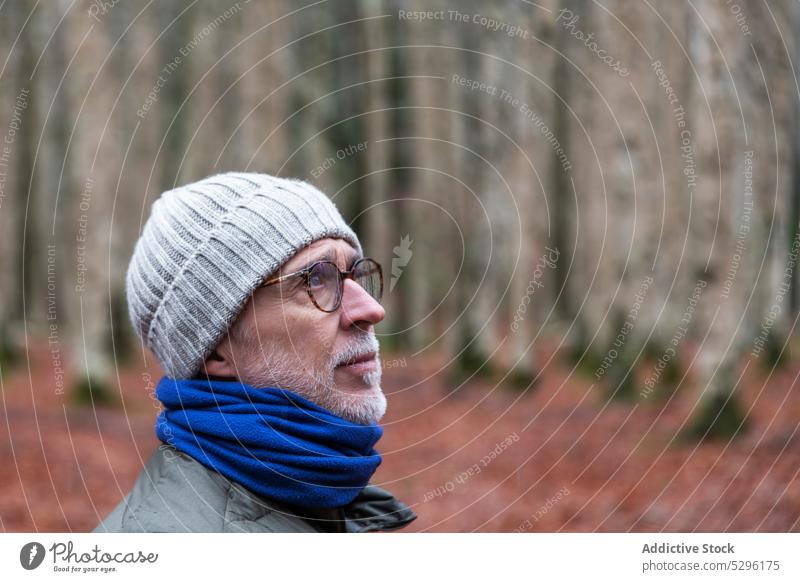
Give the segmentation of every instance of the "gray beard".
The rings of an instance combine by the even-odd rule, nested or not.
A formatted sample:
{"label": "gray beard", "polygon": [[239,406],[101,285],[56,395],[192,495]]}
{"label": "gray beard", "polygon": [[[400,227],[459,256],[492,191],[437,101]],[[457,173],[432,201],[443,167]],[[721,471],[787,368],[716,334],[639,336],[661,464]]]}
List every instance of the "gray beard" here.
{"label": "gray beard", "polygon": [[378,422],[385,414],[387,402],[380,386],[382,372],[379,356],[376,370],[363,374],[362,379],[365,384],[373,387],[368,394],[353,394],[337,390],[334,379],[335,366],[365,352],[374,351],[379,353],[379,345],[374,333],[362,333],[342,353],[334,354],[321,370],[314,370],[298,360],[297,355],[279,350],[270,342],[260,342],[249,334],[240,352],[239,362],[234,354],[234,363],[239,380],[255,387],[275,386],[289,390],[351,422],[365,425]]}

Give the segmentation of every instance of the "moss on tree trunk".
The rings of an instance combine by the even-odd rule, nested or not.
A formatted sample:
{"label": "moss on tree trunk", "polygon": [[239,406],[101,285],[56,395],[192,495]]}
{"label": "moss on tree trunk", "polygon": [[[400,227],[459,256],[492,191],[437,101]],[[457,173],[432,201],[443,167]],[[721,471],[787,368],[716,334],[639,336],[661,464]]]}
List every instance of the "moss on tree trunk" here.
{"label": "moss on tree trunk", "polygon": [[748,423],[745,414],[734,393],[718,393],[704,400],[695,414],[694,419],[682,435],[685,440],[726,440],[734,437],[744,432],[747,428]]}
{"label": "moss on tree trunk", "polygon": [[85,406],[85,405],[100,406],[113,405],[117,403],[113,391],[107,383],[96,377],[85,376],[76,382],[71,392],[73,402],[78,405]]}

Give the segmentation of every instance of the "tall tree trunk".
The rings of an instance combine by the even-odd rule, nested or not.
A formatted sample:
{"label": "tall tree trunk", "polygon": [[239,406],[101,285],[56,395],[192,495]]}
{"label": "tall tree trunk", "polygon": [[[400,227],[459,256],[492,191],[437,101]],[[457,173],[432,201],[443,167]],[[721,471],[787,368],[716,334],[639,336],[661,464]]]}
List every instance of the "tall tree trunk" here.
{"label": "tall tree trunk", "polygon": [[364,17],[372,18],[362,24],[366,64],[366,98],[364,123],[367,146],[365,157],[366,224],[365,251],[383,265],[385,281],[383,304],[386,316],[377,331],[383,344],[391,347],[397,344],[397,305],[395,287],[404,266],[400,265],[407,256],[400,241],[396,222],[392,219],[400,205],[391,198],[388,181],[390,177],[389,170],[391,144],[388,125],[391,103],[389,92],[390,51],[381,49],[387,45],[387,23],[385,18],[378,18],[389,9],[382,0],[367,0],[363,3]]}
{"label": "tall tree trunk", "polygon": [[[73,397],[79,401],[97,404],[110,398],[114,362],[111,356],[109,317],[110,310],[109,295],[109,263],[112,205],[122,160],[117,129],[112,113],[114,102],[118,94],[115,72],[106,56],[116,40],[110,27],[93,25],[90,19],[86,27],[92,27],[78,54],[83,64],[82,75],[74,75],[73,112],[68,117],[75,122],[71,149],[74,172],[75,193],[70,197],[68,212],[70,226],[68,235],[74,254],[71,262],[75,269],[67,280],[71,283],[69,340],[76,376]],[[88,31],[78,26],[76,37]]]}
{"label": "tall tree trunk", "polygon": [[[790,64],[779,37],[768,32],[774,28],[768,9],[749,5],[746,16],[753,31],[751,39],[730,23],[730,13],[724,5],[698,7],[711,32],[700,31],[691,46],[696,50],[695,63],[710,104],[704,104],[698,94],[692,116],[697,134],[699,220],[695,238],[702,260],[708,256],[708,301],[703,312],[703,324],[710,327],[698,358],[699,376],[702,390],[690,433],[702,438],[733,436],[745,426],[745,414],[738,392],[738,380],[745,367],[769,357],[770,349],[780,351],[785,340],[788,297],[786,219],[789,209],[790,174],[781,152],[790,151],[792,102],[782,97],[789,93]],[[775,6],[780,20],[788,19],[781,6]],[[720,51],[728,59],[728,66],[721,59]]]}
{"label": "tall tree trunk", "polygon": [[290,8],[284,0],[277,0],[267,3],[251,3],[247,8],[249,16],[244,19],[244,34],[248,36],[241,48],[243,61],[248,64],[242,82],[243,110],[250,114],[244,121],[238,136],[247,155],[242,164],[242,168],[252,171],[286,174],[286,169],[281,170],[290,152],[287,119],[292,112],[290,105],[291,86],[286,86],[289,70],[288,49],[283,47],[289,42],[287,17]]}
{"label": "tall tree trunk", "polygon": [[29,288],[32,274],[30,266],[24,271],[26,253],[23,244],[27,202],[32,174],[34,131],[30,131],[32,125],[35,129],[35,105],[32,93],[34,86],[29,74],[34,62],[34,52],[30,38],[32,34],[30,21],[26,24],[32,6],[27,3],[17,2],[7,4],[2,20],[4,53],[8,62],[1,76],[8,81],[0,85],[3,106],[2,139],[0,174],[2,180],[2,195],[0,201],[0,265],[2,272],[16,275],[0,277],[0,365],[5,369],[14,362],[24,338],[21,332],[25,314],[23,290]]}

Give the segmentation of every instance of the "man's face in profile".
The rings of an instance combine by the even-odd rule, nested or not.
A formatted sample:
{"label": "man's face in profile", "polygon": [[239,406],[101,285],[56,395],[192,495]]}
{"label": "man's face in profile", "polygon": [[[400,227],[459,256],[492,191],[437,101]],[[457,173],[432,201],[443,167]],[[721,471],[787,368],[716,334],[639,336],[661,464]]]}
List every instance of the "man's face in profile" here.
{"label": "man's face in profile", "polygon": [[[386,400],[381,388],[381,366],[378,343],[373,327],[384,318],[384,309],[368,292],[352,279],[345,279],[341,305],[336,311],[328,313],[316,308],[307,292],[303,277],[295,276],[271,286],[256,289],[236,321],[206,363],[206,373],[213,376],[234,377],[244,383],[257,387],[274,386],[290,390],[350,421],[365,424],[379,421],[386,409]],[[357,257],[357,251],[344,240],[327,238],[314,242],[287,261],[276,275],[284,275],[303,269],[318,260],[331,260],[343,271],[350,269]]]}

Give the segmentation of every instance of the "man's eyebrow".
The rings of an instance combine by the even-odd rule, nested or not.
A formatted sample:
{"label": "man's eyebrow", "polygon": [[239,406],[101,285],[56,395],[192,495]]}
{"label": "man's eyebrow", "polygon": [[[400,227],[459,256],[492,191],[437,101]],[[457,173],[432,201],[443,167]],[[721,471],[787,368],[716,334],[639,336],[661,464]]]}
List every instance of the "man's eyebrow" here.
{"label": "man's eyebrow", "polygon": [[318,257],[312,259],[308,261],[297,269],[297,271],[306,269],[317,262],[322,261],[332,261],[331,256],[328,252]]}
{"label": "man's eyebrow", "polygon": [[[336,262],[335,258],[328,251],[322,255],[310,260],[295,270],[298,271],[303,270],[308,268],[314,264],[321,261],[327,261]],[[348,260],[346,264],[348,268],[351,268],[355,261],[361,258],[359,253],[353,249],[353,252],[349,254]]]}

